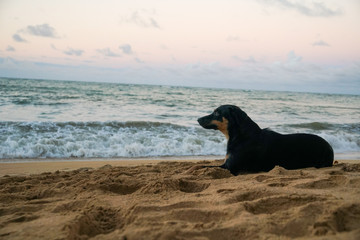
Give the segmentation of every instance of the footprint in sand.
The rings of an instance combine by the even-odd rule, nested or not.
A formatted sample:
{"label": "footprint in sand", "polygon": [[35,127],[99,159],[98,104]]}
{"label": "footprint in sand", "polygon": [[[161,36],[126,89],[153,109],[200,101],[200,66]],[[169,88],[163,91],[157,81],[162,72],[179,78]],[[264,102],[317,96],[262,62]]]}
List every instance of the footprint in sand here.
{"label": "footprint in sand", "polygon": [[267,190],[249,190],[249,191],[234,195],[229,198],[225,200],[225,203],[230,204],[236,203],[249,201],[253,201],[257,200],[261,198],[268,197],[274,195],[274,193],[266,191]]}
{"label": "footprint in sand", "polygon": [[85,210],[80,216],[76,217],[74,221],[68,224],[65,228],[68,232],[68,239],[87,239],[96,236],[100,234],[106,234],[112,232],[116,229],[121,227],[124,223],[122,216],[119,211],[115,210],[115,209],[98,206]]}
{"label": "footprint in sand", "polygon": [[151,182],[146,185],[142,188],[140,192],[143,193],[153,193],[157,194],[162,192],[179,191],[187,193],[198,193],[203,191],[209,187],[211,185],[208,183],[204,183],[186,180],[180,179],[166,179],[162,180],[159,180]]}
{"label": "footprint in sand", "polygon": [[312,181],[305,183],[296,185],[295,187],[297,188],[316,189],[334,188],[335,187],[344,186],[347,182],[348,181],[347,177],[339,175],[335,176],[330,176],[329,178]]}
{"label": "footprint in sand", "polygon": [[355,230],[360,229],[360,204],[349,204],[347,205],[343,205],[331,211],[329,215],[325,219],[327,220],[315,222],[313,226],[314,230],[314,235],[320,236],[325,235],[330,232],[330,233],[343,232],[347,232]]}
{"label": "footprint in sand", "polygon": [[202,203],[193,201],[184,201],[182,202],[178,202],[173,204],[158,206],[160,205],[137,205],[133,207],[132,208],[130,216],[133,215],[143,214],[142,215],[149,213],[150,216],[154,212],[167,214],[169,211],[179,209],[190,209],[197,208],[202,206]]}
{"label": "footprint in sand", "polygon": [[110,192],[118,194],[123,195],[131,194],[135,192],[143,186],[143,184],[137,183],[128,184],[126,183],[103,183],[101,184],[97,187],[105,192]]}
{"label": "footprint in sand", "polygon": [[306,196],[294,194],[294,195],[277,196],[273,197],[266,198],[262,198],[254,202],[247,202],[244,204],[245,210],[251,213],[256,215],[259,214],[271,214],[280,211],[284,211],[291,208],[301,206],[312,202],[322,200],[317,197],[313,196]]}

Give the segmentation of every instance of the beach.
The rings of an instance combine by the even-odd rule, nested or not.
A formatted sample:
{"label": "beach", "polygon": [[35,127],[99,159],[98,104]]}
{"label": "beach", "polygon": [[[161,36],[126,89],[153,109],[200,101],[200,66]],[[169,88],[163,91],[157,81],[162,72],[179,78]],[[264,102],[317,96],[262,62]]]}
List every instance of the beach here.
{"label": "beach", "polygon": [[296,170],[287,170],[277,166],[272,171],[233,176],[226,170],[218,168],[201,168],[202,165],[220,165],[222,160],[210,160],[202,161],[194,156],[194,160],[178,160],[162,158],[129,160],[99,159],[91,161],[47,161],[0,163],[0,239],[7,239],[295,239],[360,239],[360,161],[354,160],[346,161],[340,160],[332,167],[319,169],[311,168]]}
{"label": "beach", "polygon": [[[0,77],[0,239],[197,239],[360,239],[360,148],[359,107],[360,95],[350,95],[297,92],[186,87],[142,84],[138,85],[132,84],[39,80],[26,78],[18,79]],[[227,140],[221,132],[202,128],[196,120],[210,113],[222,104],[231,104],[240,107],[261,128],[267,128],[283,134],[306,133],[318,135],[327,141],[333,148],[337,164],[330,168],[292,170],[276,167],[269,172],[251,173],[234,176],[226,170],[219,168],[203,168],[202,165],[221,165],[227,150]]]}

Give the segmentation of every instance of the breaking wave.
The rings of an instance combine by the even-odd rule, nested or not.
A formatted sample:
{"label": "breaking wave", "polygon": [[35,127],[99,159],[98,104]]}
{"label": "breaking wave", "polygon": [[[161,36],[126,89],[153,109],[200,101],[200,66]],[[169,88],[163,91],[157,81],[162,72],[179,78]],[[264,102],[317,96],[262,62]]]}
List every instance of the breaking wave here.
{"label": "breaking wave", "polygon": [[[107,122],[0,122],[0,143],[0,158],[57,158],[80,157],[84,158],[101,157],[134,157],[167,156],[212,155],[225,155],[226,141],[221,132],[205,130],[199,127],[187,127],[168,123],[139,121],[125,122],[109,121]],[[281,126],[280,132],[284,133],[305,132],[318,134],[329,142],[337,153],[345,152],[360,151],[360,140],[356,134],[352,134],[354,129],[359,127],[357,124],[339,127],[335,124],[321,123],[305,123],[301,124]]]}
{"label": "breaking wave", "polygon": [[203,129],[195,127],[186,127],[167,123],[153,122],[120,122],[113,121],[109,122],[0,122],[0,141],[2,144],[0,147],[0,158],[54,158],[83,157],[87,158],[94,157],[133,157],[156,156],[175,156],[198,155],[223,155],[225,151],[226,142],[224,137],[216,131],[207,131]]}

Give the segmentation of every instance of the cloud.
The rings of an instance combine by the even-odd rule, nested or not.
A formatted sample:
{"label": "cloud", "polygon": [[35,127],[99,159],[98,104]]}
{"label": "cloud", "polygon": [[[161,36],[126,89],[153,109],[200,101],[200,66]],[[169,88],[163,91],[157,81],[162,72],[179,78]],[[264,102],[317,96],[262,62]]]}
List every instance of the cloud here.
{"label": "cloud", "polygon": [[257,63],[257,62],[253,56],[249,56],[249,58],[245,59],[242,58],[237,56],[232,56],[231,58],[237,61],[239,61],[245,63],[254,64],[252,63]]}
{"label": "cloud", "polygon": [[316,46],[323,46],[330,47],[330,45],[326,42],[322,40],[320,40],[315,42],[311,45]]}
{"label": "cloud", "polygon": [[128,54],[129,55],[133,54],[132,48],[131,45],[127,44],[123,44],[125,45],[118,46],[120,47],[118,48],[122,50],[124,54]]}
{"label": "cloud", "polygon": [[301,56],[297,56],[294,51],[290,51],[287,56],[287,59],[288,63],[296,63],[301,61],[302,59],[302,57]]}
{"label": "cloud", "polygon": [[142,64],[145,63],[145,62],[137,57],[135,57],[134,60],[138,63]]}
{"label": "cloud", "polygon": [[51,38],[59,38],[57,35],[56,31],[54,28],[47,24],[44,24],[40,25],[34,25],[36,26],[29,25],[24,29],[20,31],[34,36],[46,37]]}
{"label": "cloud", "polygon": [[289,0],[258,0],[258,2],[263,3],[269,5],[279,6],[284,9],[293,10],[303,15],[313,17],[330,17],[339,16],[343,14],[343,12],[340,8],[334,9],[331,8],[327,6],[322,2],[311,1]]}
{"label": "cloud", "polygon": [[282,74],[279,73],[279,76],[285,76],[287,71],[291,74],[299,73],[308,71],[307,70],[308,66],[307,65],[302,63],[302,56],[300,56],[296,55],[294,51],[290,51],[287,55],[287,59],[284,61],[278,61],[271,64],[273,65],[267,66],[271,68],[272,72],[282,72]]}
{"label": "cloud", "polygon": [[121,55],[114,52],[109,48],[105,48],[101,49],[97,49],[96,51],[101,54],[105,56],[106,57],[121,57]]}
{"label": "cloud", "polygon": [[119,76],[123,76],[121,82],[125,83],[156,84],[208,87],[214,87],[240,89],[275,90],[316,92],[360,94],[360,84],[359,80],[360,70],[360,62],[356,62],[339,66],[312,64],[308,63],[300,56],[291,51],[283,60],[275,63],[270,62],[260,61],[254,64],[245,64],[234,67],[228,67],[216,62],[212,63],[174,64],[169,64],[166,66],[154,66],[144,65],[130,66],[121,68],[97,67],[92,64],[90,65],[83,64],[79,65],[63,65],[48,63],[24,61],[19,61],[12,58],[0,58],[0,71],[3,77],[34,78],[84,81],[115,82],[119,82]]}
{"label": "cloud", "polygon": [[50,45],[53,50],[58,50],[54,44],[52,44]]}
{"label": "cloud", "polygon": [[27,42],[25,39],[18,34],[14,34],[13,37],[13,39],[17,42]]}
{"label": "cloud", "polygon": [[9,45],[6,50],[7,51],[11,52],[15,52],[16,51],[15,48]]}
{"label": "cloud", "polygon": [[82,50],[78,49],[68,48],[68,50],[63,51],[64,54],[72,56],[80,56],[85,52]]}
{"label": "cloud", "polygon": [[141,11],[135,11],[128,17],[123,17],[121,20],[121,22],[127,23],[131,23],[144,28],[152,28],[161,29],[158,23],[153,17],[154,14],[155,13],[144,10],[139,10]]}

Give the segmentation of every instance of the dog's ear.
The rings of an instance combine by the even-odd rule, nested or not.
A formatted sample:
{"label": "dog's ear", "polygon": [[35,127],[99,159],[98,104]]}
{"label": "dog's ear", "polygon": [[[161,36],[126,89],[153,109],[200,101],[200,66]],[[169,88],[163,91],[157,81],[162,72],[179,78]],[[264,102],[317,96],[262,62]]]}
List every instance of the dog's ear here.
{"label": "dog's ear", "polygon": [[242,122],[247,118],[247,114],[238,107],[236,106],[231,106],[229,110],[230,114],[229,113],[231,120],[230,122],[235,125],[241,126]]}

